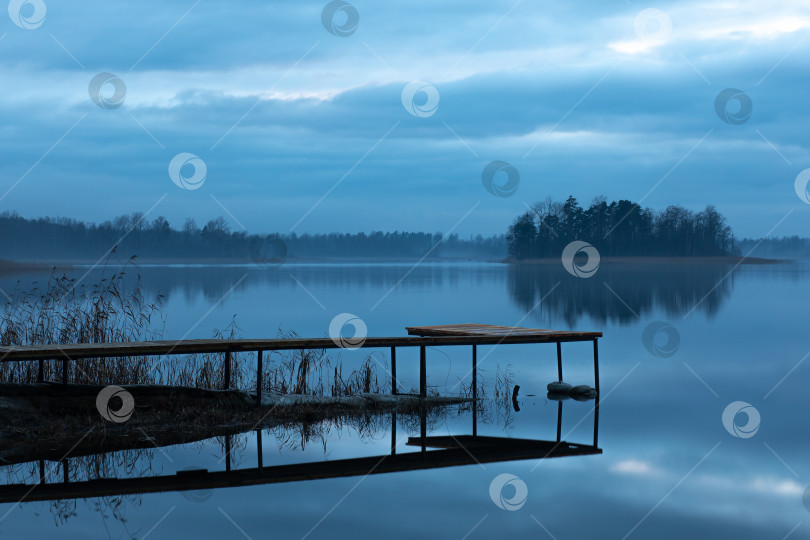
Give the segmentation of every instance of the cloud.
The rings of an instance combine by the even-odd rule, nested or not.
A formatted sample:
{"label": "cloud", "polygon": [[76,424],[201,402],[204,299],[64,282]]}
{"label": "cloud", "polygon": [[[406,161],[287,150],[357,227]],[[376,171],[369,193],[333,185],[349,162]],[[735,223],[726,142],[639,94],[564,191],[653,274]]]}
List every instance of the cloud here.
{"label": "cloud", "polygon": [[648,463],[644,461],[634,460],[625,460],[614,463],[610,468],[610,470],[617,473],[635,475],[649,475],[653,473],[659,473],[659,471]]}
{"label": "cloud", "polygon": [[[5,192],[35,163],[39,163],[0,205],[30,215],[46,212],[98,220],[150,206],[165,191],[174,222],[188,215],[204,220],[222,209],[209,203],[211,193],[252,230],[285,230],[327,192],[331,193],[301,226],[306,230],[447,229],[476,202],[482,203],[459,227],[459,233],[501,233],[526,202],[572,194],[586,202],[596,195],[639,200],[665,175],[646,201],[650,206],[716,204],[740,235],[763,235],[790,207],[802,208],[791,187],[807,149],[803,131],[810,109],[802,101],[809,43],[802,41],[810,10],[800,3],[784,3],[777,10],[762,2],[690,2],[665,13],[672,23],[671,37],[653,45],[634,27],[640,11],[631,6],[534,6],[504,2],[440,7],[422,1],[406,8],[356,4],[361,17],[357,33],[341,39],[322,29],[319,3],[278,6],[258,2],[189,6],[146,3],[114,8],[95,1],[78,10],[49,9],[47,21],[36,32],[13,28],[0,43],[0,63],[8,91],[1,97],[3,170],[0,191]],[[193,152],[209,164],[207,187],[194,195],[173,193],[165,168],[177,152]],[[495,159],[512,163],[523,179],[515,198],[494,201],[480,186],[481,169]],[[755,104],[750,121],[740,126],[725,125],[714,112],[715,95],[728,86],[744,90]],[[127,85],[126,99],[118,110],[102,110],[89,99],[87,85],[99,70],[117,74]],[[401,106],[402,88],[416,78],[434,85],[441,100],[431,117],[415,118]],[[810,217],[798,211],[776,234],[805,230]],[[80,202],[86,193],[102,193],[107,204],[94,207]],[[63,198],[42,201],[43,188],[79,201],[66,209]],[[82,115],[88,115],[52,151],[47,151]],[[759,212],[751,216],[751,199],[759,201]]]}

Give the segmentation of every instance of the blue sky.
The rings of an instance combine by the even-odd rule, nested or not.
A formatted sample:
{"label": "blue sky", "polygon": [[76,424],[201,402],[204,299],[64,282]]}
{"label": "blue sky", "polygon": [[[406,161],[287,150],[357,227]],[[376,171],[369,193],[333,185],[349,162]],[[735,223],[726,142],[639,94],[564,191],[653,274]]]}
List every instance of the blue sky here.
{"label": "blue sky", "polygon": [[[807,97],[810,6],[806,2],[704,1],[651,4],[634,2],[418,2],[386,5],[357,1],[350,4],[186,1],[122,3],[12,0],[0,26],[0,66],[5,90],[0,97],[0,208],[31,217],[51,214],[98,222],[136,210],[165,216],[177,227],[188,216],[203,222],[223,214],[235,229],[265,232],[416,230],[487,234],[504,232],[514,216],[538,200],[574,196],[587,205],[596,195],[633,200],[657,209],[676,203],[698,211],[711,202],[726,215],[738,236],[810,234],[810,207],[797,196],[793,181],[810,163],[807,128],[810,110]],[[495,159],[510,163],[521,175],[518,189],[510,198],[493,195],[482,185],[482,170]],[[724,122],[715,110],[715,98],[726,88],[739,89],[753,105],[750,116],[735,124]],[[169,163],[180,153],[194,154],[205,164],[205,178],[195,177],[192,164],[180,170],[193,185],[170,178]],[[118,77],[102,85],[92,100],[89,85],[100,72]],[[331,6],[337,35],[329,32],[322,19]],[[348,13],[356,12],[360,23],[341,32]],[[734,116],[740,103],[732,98],[725,110]],[[126,87],[121,103],[113,83]]]}

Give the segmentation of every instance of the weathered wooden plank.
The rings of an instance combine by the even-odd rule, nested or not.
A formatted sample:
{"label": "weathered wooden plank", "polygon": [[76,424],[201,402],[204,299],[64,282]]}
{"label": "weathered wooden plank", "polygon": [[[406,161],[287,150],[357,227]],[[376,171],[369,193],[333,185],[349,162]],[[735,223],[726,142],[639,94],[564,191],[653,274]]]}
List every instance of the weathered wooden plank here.
{"label": "weathered wooden plank", "polygon": [[431,336],[511,336],[515,335],[528,336],[581,336],[591,339],[596,336],[601,338],[601,333],[554,330],[479,324],[455,324],[451,325],[443,325],[408,327],[406,329],[410,335]]}
{"label": "weathered wooden plank", "polygon": [[[0,361],[26,361],[37,360],[94,358],[132,356],[161,356],[165,355],[240,352],[269,350],[333,349],[341,346],[329,338],[308,339],[246,339],[226,340],[214,339],[113,343],[46,345],[0,347]],[[362,347],[367,348],[428,346],[519,344],[577,341],[588,341],[602,336],[602,332],[555,332],[551,333],[539,333],[496,335],[457,335],[418,337],[370,337],[363,342]]]}
{"label": "weathered wooden plank", "polygon": [[[405,445],[409,446],[435,448],[447,449],[460,448],[468,448],[498,447],[503,445],[503,437],[468,435],[438,435],[440,436],[415,437],[409,437]],[[509,444],[514,446],[527,445],[536,448],[540,448],[544,446],[549,449],[557,447],[560,443],[556,441],[544,441],[532,439],[513,438],[509,437]]]}

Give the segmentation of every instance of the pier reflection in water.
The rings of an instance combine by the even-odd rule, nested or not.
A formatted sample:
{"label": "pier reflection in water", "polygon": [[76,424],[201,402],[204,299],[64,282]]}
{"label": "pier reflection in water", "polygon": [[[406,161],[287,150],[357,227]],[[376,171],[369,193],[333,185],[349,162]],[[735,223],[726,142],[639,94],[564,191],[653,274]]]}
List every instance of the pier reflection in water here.
{"label": "pier reflection in water", "polygon": [[[264,460],[262,429],[255,432],[257,462],[255,467],[234,469],[231,456],[232,434],[226,435],[223,456],[224,470],[184,469],[175,474],[89,478],[77,481],[71,479],[71,461],[82,456],[67,455],[57,463],[63,475],[60,482],[45,474],[51,463],[32,455],[29,464],[36,464],[39,475],[23,483],[10,483],[0,486],[0,503],[9,503],[118,496],[149,493],[200,490],[348,477],[531,459],[543,459],[601,454],[603,450],[598,447],[598,401],[593,404],[593,440],[586,443],[566,441],[562,434],[564,404],[560,400],[557,405],[557,422],[556,437],[552,439],[537,439],[484,436],[463,433],[429,436],[427,413],[419,414],[420,436],[408,437],[406,446],[419,448],[412,452],[398,452],[397,413],[391,413],[391,449],[389,454],[322,461],[274,465],[265,465]],[[474,406],[471,417],[471,433],[477,433],[477,410]]]}

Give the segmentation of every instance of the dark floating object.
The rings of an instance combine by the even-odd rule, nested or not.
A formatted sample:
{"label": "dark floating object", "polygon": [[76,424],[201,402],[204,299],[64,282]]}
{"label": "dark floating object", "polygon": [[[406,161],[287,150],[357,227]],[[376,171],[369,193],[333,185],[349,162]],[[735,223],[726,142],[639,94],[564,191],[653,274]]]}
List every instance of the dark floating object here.
{"label": "dark floating object", "polygon": [[585,385],[573,387],[570,393],[572,398],[578,401],[586,401],[594,399],[598,396],[598,392],[593,388]]}
{"label": "dark floating object", "polygon": [[512,395],[512,401],[513,407],[515,412],[519,412],[520,408],[517,399],[520,387],[519,385],[515,385]]}
{"label": "dark floating object", "polygon": [[596,398],[598,394],[595,389],[587,385],[579,385],[573,387],[569,392],[572,398],[579,401],[585,401]]}
{"label": "dark floating object", "polygon": [[560,381],[555,381],[547,385],[548,392],[547,397],[550,399],[560,401],[571,398],[578,401],[586,401],[594,399],[598,396],[598,391],[587,385],[583,385],[571,386],[570,384]]}
{"label": "dark floating object", "polygon": [[549,393],[568,393],[572,389],[572,385],[561,381],[556,381],[548,384],[547,389]]}

